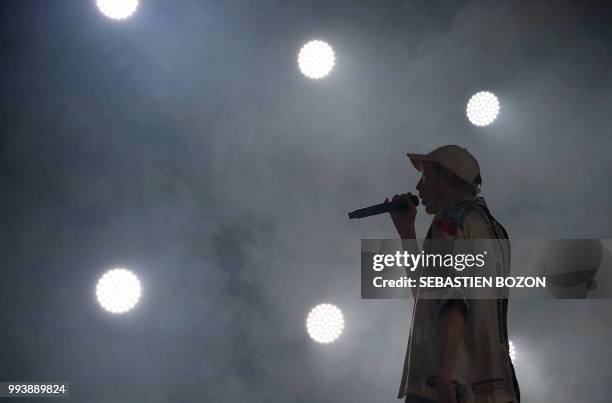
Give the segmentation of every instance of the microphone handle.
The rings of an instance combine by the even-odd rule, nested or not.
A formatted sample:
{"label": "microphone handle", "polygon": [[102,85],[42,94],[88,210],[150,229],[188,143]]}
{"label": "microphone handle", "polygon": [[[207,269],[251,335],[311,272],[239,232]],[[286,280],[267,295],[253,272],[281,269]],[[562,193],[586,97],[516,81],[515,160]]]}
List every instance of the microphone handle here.
{"label": "microphone handle", "polygon": [[[359,218],[363,218],[371,216],[390,212],[391,210],[406,208],[406,205],[400,201],[400,202],[389,201],[379,204],[367,207],[353,211],[348,213],[349,219]],[[412,195],[410,198],[411,202],[416,206],[420,205],[419,204],[419,200],[417,196]]]}

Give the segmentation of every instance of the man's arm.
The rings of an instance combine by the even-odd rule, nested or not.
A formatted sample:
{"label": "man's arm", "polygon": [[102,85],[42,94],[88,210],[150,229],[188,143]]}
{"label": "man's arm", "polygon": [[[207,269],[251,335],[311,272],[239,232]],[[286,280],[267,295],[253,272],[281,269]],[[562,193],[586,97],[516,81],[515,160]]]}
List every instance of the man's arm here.
{"label": "man's arm", "polygon": [[[408,208],[393,210],[389,212],[401,240],[403,250],[417,256],[420,252],[416,237],[415,224],[415,220],[417,212],[416,207],[412,204],[411,197],[411,193],[393,196],[393,201],[402,200]],[[387,202],[388,198],[384,201]]]}
{"label": "man's arm", "polygon": [[[407,207],[404,209],[391,210],[390,214],[397,231],[402,240],[411,240],[415,242],[402,242],[416,246],[416,250],[418,253],[418,245],[416,241],[415,220],[417,212],[416,208],[412,203],[411,199],[412,194],[410,193],[399,195],[395,195],[392,200],[395,201],[402,200]],[[384,202],[388,202],[387,198]]]}
{"label": "man's arm", "polygon": [[439,403],[452,403],[456,402],[455,389],[451,380],[458,350],[463,338],[465,311],[460,302],[451,305],[440,317],[438,321],[439,364],[438,381],[439,399]]}
{"label": "man's arm", "polygon": [[455,363],[456,355],[463,338],[464,322],[464,311],[460,305],[456,303],[443,313],[438,322],[438,337],[440,357],[439,358],[439,371],[438,378],[444,380],[450,380],[452,377],[452,373]]}

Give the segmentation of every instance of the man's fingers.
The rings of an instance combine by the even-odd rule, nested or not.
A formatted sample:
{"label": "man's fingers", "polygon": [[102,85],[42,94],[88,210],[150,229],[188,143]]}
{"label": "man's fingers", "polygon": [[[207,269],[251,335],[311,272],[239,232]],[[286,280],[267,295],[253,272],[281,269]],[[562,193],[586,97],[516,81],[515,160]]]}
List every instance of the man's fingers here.
{"label": "man's fingers", "polygon": [[409,191],[408,193],[401,194],[399,195],[397,194],[392,197],[392,201],[395,202],[399,202],[405,205],[406,207],[407,208],[411,210],[417,208],[414,204],[411,199],[412,195]]}
{"label": "man's fingers", "polygon": [[412,195],[410,192],[408,193],[402,194],[401,197],[402,202],[411,209],[415,208],[415,207],[411,199]]}

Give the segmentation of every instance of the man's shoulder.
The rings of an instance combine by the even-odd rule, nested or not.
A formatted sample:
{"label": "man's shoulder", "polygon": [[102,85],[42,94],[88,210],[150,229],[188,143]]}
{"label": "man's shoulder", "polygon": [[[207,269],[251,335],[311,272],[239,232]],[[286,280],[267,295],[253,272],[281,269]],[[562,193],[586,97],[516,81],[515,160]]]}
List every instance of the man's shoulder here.
{"label": "man's shoulder", "polygon": [[445,220],[450,220],[461,229],[464,229],[466,224],[467,218],[473,219],[475,217],[484,217],[481,210],[478,206],[476,200],[466,199],[454,202],[441,211],[438,218]]}
{"label": "man's shoulder", "polygon": [[476,237],[489,238],[489,220],[484,208],[475,200],[469,199],[454,202],[441,211],[434,219],[434,230],[445,237],[449,236],[462,238],[467,237]]}

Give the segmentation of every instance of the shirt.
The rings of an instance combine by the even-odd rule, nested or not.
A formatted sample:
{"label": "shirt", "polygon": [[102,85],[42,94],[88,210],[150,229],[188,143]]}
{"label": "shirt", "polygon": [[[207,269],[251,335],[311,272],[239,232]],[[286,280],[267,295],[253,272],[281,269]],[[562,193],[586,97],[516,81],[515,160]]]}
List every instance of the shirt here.
{"label": "shirt", "polygon": [[[436,300],[419,297],[421,290],[416,290],[411,328],[398,397],[402,398],[408,394],[437,401],[438,349],[437,327],[439,318],[451,304],[459,304],[465,314],[463,337],[456,356],[452,379],[455,386],[459,403],[520,403],[520,393],[509,354],[509,343],[507,331],[507,299],[496,297],[495,290],[489,289],[485,291],[494,294],[488,299],[474,299],[466,289],[446,289]],[[453,202],[434,217],[423,246],[424,252],[432,252],[434,241],[439,239],[458,240],[469,249],[473,239],[491,239],[488,261],[498,275],[508,276],[510,268],[510,247],[506,231],[491,215],[483,198],[465,198]],[[466,252],[481,253],[480,249]]]}

